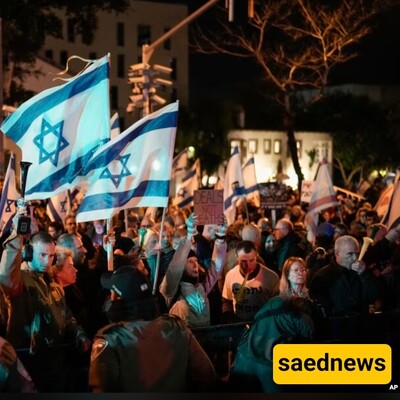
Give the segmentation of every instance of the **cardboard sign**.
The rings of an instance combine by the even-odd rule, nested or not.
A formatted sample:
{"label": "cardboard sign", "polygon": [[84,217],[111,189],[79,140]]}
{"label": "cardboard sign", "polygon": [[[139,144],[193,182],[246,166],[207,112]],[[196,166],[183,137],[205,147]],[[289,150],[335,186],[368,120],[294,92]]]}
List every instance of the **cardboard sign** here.
{"label": "cardboard sign", "polygon": [[314,181],[308,181],[304,180],[302,181],[301,194],[301,202],[308,203],[310,202],[314,184]]}
{"label": "cardboard sign", "polygon": [[224,219],[223,206],[223,190],[194,190],[194,213],[197,217],[196,222],[197,225],[216,224],[222,224]]}

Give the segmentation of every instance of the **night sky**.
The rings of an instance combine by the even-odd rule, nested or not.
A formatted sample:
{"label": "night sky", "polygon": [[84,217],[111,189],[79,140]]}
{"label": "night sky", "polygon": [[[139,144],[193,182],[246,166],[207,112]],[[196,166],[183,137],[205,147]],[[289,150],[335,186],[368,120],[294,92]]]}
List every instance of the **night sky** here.
{"label": "night sky", "polygon": [[[400,47],[399,43],[400,33],[400,5],[395,10],[379,18],[372,33],[363,40],[359,47],[359,57],[334,69],[331,76],[331,83],[351,83],[396,84],[400,84]],[[227,94],[234,93],[248,80],[250,85],[254,84],[255,77],[260,72],[251,60],[243,60],[228,56],[208,55],[200,55],[191,51],[190,62],[191,95],[201,94],[210,90],[226,90]],[[174,2],[187,4],[191,13],[207,2],[206,0],[178,0]],[[211,8],[199,19],[203,24],[207,17],[212,15]],[[224,5],[223,0],[219,4]],[[161,1],[167,3],[172,1]]]}

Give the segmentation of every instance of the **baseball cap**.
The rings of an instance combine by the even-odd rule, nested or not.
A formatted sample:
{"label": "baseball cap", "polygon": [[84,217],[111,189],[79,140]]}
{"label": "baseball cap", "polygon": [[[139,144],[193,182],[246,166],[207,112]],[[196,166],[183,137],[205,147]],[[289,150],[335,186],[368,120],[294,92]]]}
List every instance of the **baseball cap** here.
{"label": "baseball cap", "polygon": [[147,299],[151,297],[151,287],[150,282],[144,274],[136,268],[131,266],[123,266],[111,273],[106,273],[101,276],[101,283],[103,287],[114,291],[124,300],[128,302]]}

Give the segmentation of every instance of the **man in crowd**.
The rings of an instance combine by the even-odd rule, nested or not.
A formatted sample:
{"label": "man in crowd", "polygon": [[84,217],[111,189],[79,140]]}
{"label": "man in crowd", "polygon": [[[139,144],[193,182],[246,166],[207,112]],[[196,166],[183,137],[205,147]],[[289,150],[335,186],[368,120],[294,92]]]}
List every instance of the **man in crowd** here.
{"label": "man in crowd", "polygon": [[279,279],[277,274],[263,265],[257,262],[257,256],[256,245],[251,241],[241,241],[236,248],[238,265],[228,272],[226,276],[222,292],[222,305],[223,319],[228,322],[251,321],[260,308],[264,305],[267,300],[277,294]]}
{"label": "man in crowd", "polygon": [[[24,258],[23,262],[23,236],[14,230],[6,241],[0,265],[0,282],[7,299],[8,311],[7,338],[14,347],[27,350],[20,356],[22,361],[40,391],[64,391],[63,382],[65,377],[64,362],[64,348],[59,345],[74,341],[83,350],[88,350],[90,343],[85,333],[79,328],[75,319],[66,305],[63,291],[48,272],[55,256],[55,244],[51,236],[46,232],[39,232],[30,237],[30,244],[25,245]],[[14,227],[18,226],[19,217],[25,213],[24,208],[20,208],[13,220]]]}
{"label": "man in crowd", "polygon": [[273,235],[274,235],[277,241],[277,251],[276,255],[277,261],[277,267],[279,271],[283,271],[282,270],[283,265],[287,258],[292,257],[299,257],[304,258],[306,255],[306,251],[302,244],[299,236],[295,233],[293,223],[288,219],[282,217],[277,223],[273,231]]}
{"label": "man in crowd", "polygon": [[111,324],[97,332],[93,346],[89,376],[89,384],[94,392],[164,392],[205,391],[213,389],[216,377],[214,367],[205,352],[182,320],[175,316],[165,315],[155,318],[155,301],[151,294],[150,282],[142,272],[132,267],[128,266],[120,268],[102,279],[103,287],[111,289],[111,308],[106,312]]}
{"label": "man in crowd", "polygon": [[362,261],[358,260],[359,249],[359,245],[357,241],[353,236],[345,235],[340,237],[335,241],[334,250],[335,259],[328,265],[316,272],[311,281],[309,295],[322,306],[328,316],[336,316],[367,312],[371,300],[371,295],[377,298],[377,287],[373,277],[366,269],[366,264]]}

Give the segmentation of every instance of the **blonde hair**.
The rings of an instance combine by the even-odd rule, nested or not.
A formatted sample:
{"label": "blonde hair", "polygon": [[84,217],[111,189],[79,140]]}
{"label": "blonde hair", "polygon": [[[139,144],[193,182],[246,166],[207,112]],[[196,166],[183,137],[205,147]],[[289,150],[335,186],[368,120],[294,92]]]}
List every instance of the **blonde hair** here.
{"label": "blonde hair", "polygon": [[295,262],[299,262],[307,270],[307,266],[305,260],[299,257],[290,257],[288,258],[287,258],[283,266],[279,286],[279,291],[280,295],[284,295],[288,293],[290,291],[291,287],[290,281],[288,279],[289,274],[292,266]]}

